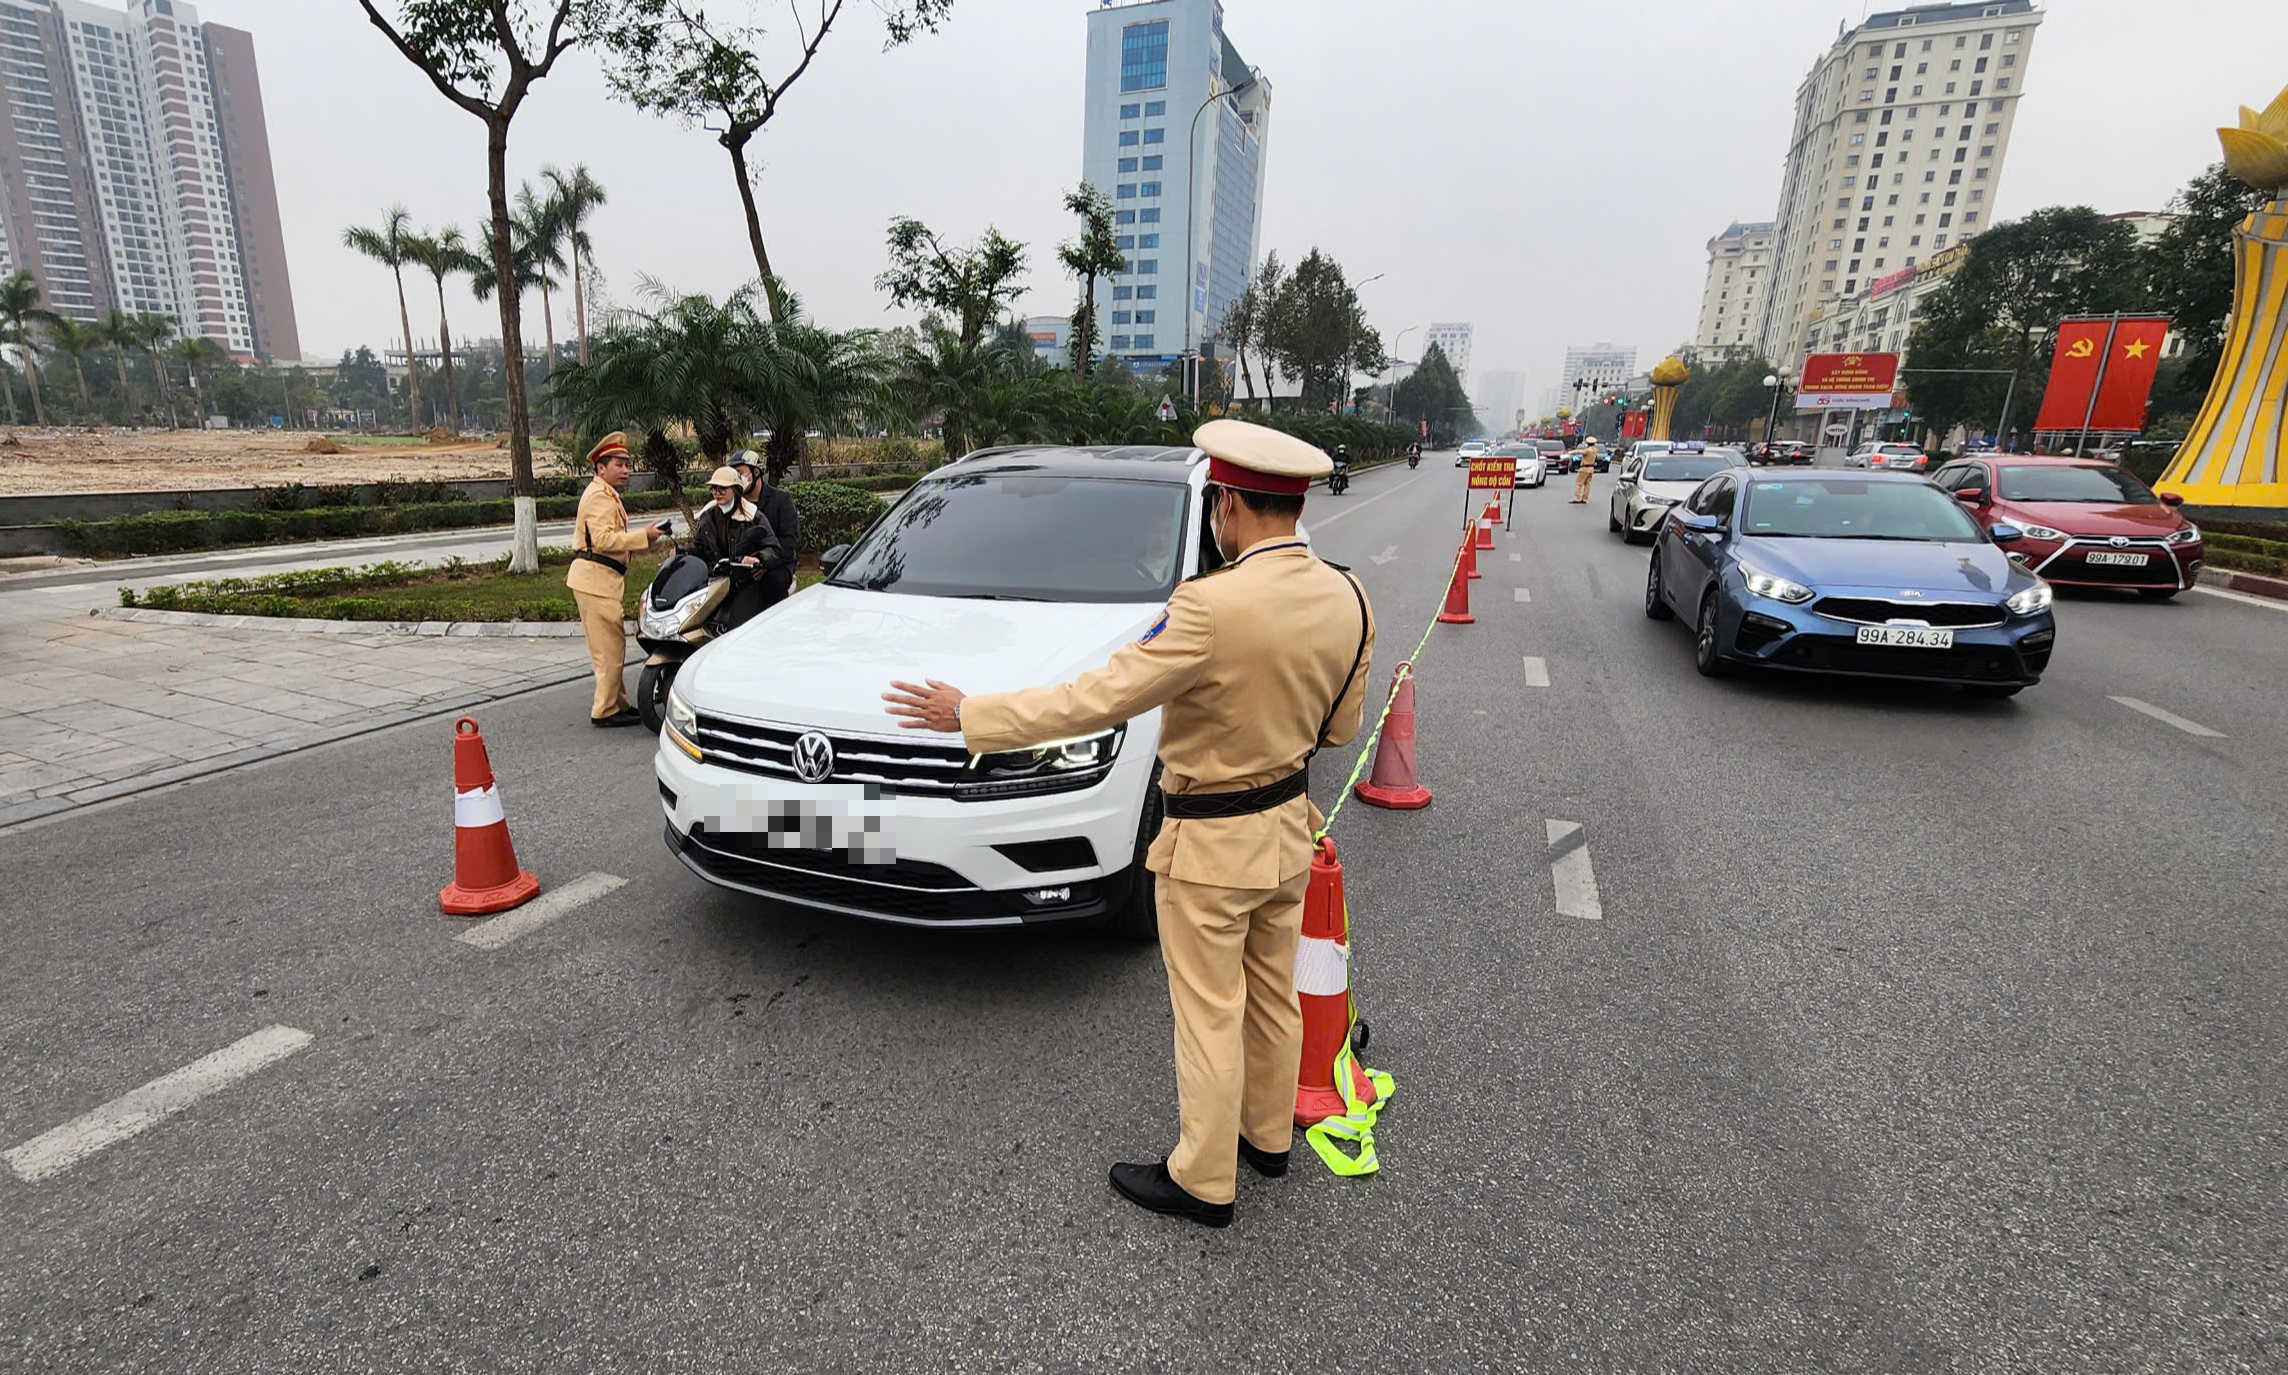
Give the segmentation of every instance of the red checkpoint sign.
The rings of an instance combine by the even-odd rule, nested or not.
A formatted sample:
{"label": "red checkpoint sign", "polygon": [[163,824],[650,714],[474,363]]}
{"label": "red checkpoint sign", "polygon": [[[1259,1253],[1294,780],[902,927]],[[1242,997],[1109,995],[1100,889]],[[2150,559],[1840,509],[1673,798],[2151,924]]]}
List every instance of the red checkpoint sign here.
{"label": "red checkpoint sign", "polygon": [[1514,457],[1500,458],[1476,458],[1471,461],[1469,472],[1468,487],[1472,489],[1510,490],[1515,487],[1516,461]]}
{"label": "red checkpoint sign", "polygon": [[1890,406],[1896,388],[1900,356],[1892,353],[1838,353],[1806,355],[1799,385],[1798,409],[1870,409]]}

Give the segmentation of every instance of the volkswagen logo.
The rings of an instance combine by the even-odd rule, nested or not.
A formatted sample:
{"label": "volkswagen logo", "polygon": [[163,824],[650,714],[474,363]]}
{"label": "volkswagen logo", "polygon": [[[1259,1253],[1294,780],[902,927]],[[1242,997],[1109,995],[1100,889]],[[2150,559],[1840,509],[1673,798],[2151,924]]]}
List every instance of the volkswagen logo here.
{"label": "volkswagen logo", "polygon": [[2117,535],[2110,538],[2109,543],[2116,548],[2120,548],[2127,547],[2132,541],[2126,536]]}
{"label": "volkswagen logo", "polygon": [[795,742],[792,755],[795,772],[802,781],[809,783],[820,783],[832,774],[835,764],[835,752],[831,740],[823,734],[813,731],[804,734]]}

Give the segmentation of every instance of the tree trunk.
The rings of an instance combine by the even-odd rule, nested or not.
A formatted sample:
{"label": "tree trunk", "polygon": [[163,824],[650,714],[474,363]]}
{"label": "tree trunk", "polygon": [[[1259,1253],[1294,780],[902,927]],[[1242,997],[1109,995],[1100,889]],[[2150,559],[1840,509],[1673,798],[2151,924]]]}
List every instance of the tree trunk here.
{"label": "tree trunk", "polygon": [[19,414],[13,387],[13,378],[5,364],[0,362],[0,389],[5,391],[10,426],[14,428],[19,422]]}
{"label": "tree trunk", "polygon": [[507,116],[498,116],[488,122],[488,177],[492,223],[491,246],[500,311],[504,357],[504,382],[509,422],[514,518],[510,572],[527,573],[538,571],[536,492],[532,459],[530,422],[521,336],[521,294],[514,280],[510,213],[506,187]]}
{"label": "tree trunk", "polygon": [[133,399],[125,358],[124,346],[115,344],[115,359],[121,391],[123,422],[132,425],[134,412]]}
{"label": "tree trunk", "polygon": [[442,422],[449,431],[459,434],[459,420],[454,380],[453,358],[444,290],[444,274],[439,274],[436,279],[440,311],[440,339],[441,371],[446,397],[446,412]]}
{"label": "tree trunk", "polygon": [[546,366],[544,370],[544,378],[552,380],[554,359],[556,345],[553,331],[552,298],[551,289],[544,282],[541,288],[543,298],[545,343],[547,352]]}
{"label": "tree trunk", "polygon": [[1096,275],[1092,271],[1084,278],[1084,331],[1078,334],[1074,341],[1078,346],[1076,354],[1079,378],[1085,383],[1090,377],[1092,358],[1092,337],[1096,328],[1095,301]]}
{"label": "tree trunk", "polygon": [[36,425],[44,428],[47,424],[44,412],[44,406],[37,355],[29,341],[29,330],[27,326],[26,342],[22,345],[25,356],[25,371],[32,398]]}
{"label": "tree trunk", "polygon": [[590,348],[585,313],[584,288],[584,277],[582,267],[582,254],[576,240],[572,246],[576,327],[578,338],[580,363],[584,366],[590,364]]}
{"label": "tree trunk", "polygon": [[1248,408],[1253,410],[1256,399],[1255,386],[1251,370],[1248,363],[1246,350],[1243,344],[1237,347],[1238,359],[1247,391]]}
{"label": "tree trunk", "polygon": [[393,267],[401,313],[401,321],[405,342],[410,428],[417,433],[421,430],[417,363],[414,350],[414,342],[410,327],[410,318],[403,286],[402,269]]}
{"label": "tree trunk", "polygon": [[92,401],[85,376],[82,355],[75,353],[72,357],[78,388],[82,396],[83,406],[92,411]]}
{"label": "tree trunk", "polygon": [[745,157],[745,147],[754,132],[751,128],[736,126],[718,137],[730,155],[739,191],[751,247],[773,324],[784,323],[785,301],[782,287],[771,266],[759,221],[759,213]]}

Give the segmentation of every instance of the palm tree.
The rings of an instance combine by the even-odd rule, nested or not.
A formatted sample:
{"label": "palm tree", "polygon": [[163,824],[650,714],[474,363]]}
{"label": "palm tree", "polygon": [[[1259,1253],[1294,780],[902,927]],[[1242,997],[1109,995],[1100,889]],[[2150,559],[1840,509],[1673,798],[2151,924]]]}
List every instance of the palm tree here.
{"label": "palm tree", "polygon": [[552,187],[547,209],[561,229],[572,267],[580,362],[590,363],[590,345],[585,312],[585,286],[583,264],[591,260],[593,247],[585,228],[589,216],[608,201],[606,194],[583,164],[576,164],[568,174],[554,167],[543,167],[543,175]]}
{"label": "palm tree", "polygon": [[[57,319],[53,313],[41,307],[42,289],[29,269],[20,268],[0,283],[0,344],[12,343],[17,346],[30,390],[37,424],[44,427],[46,422],[40,384],[36,337],[32,326]],[[18,420],[11,386],[8,390],[8,406],[11,425]]]}
{"label": "palm tree", "polygon": [[126,362],[127,349],[140,346],[141,336],[136,320],[117,308],[112,308],[97,327],[102,342],[110,346],[114,353],[120,390],[123,421],[132,425],[135,413],[134,400]]}
{"label": "palm tree", "polygon": [[379,228],[351,227],[344,230],[343,241],[347,247],[391,269],[396,283],[407,362],[407,390],[413,429],[418,430],[420,409],[416,361],[401,268],[410,258],[406,248],[412,232],[409,211],[402,205],[389,207]]}
{"label": "palm tree", "polygon": [[565,237],[564,227],[551,212],[551,204],[537,195],[530,184],[521,185],[516,199],[515,228],[521,236],[524,256],[529,266],[533,283],[542,294],[547,358],[546,377],[554,377],[556,346],[553,330],[552,292],[560,283],[556,275],[567,267],[563,249]]}
{"label": "palm tree", "polygon": [[437,291],[440,319],[441,370],[446,396],[444,425],[455,432],[460,428],[454,380],[453,361],[445,294],[445,278],[456,273],[487,274],[492,270],[482,257],[471,251],[463,234],[457,227],[448,226],[439,232],[406,236],[406,257],[431,273]]}
{"label": "palm tree", "polygon": [[214,341],[203,336],[190,336],[178,340],[168,352],[171,357],[178,359],[185,364],[194,398],[194,404],[201,428],[205,426],[207,414],[203,393],[203,378],[206,372],[224,356],[223,351]]}
{"label": "palm tree", "polygon": [[974,444],[1010,438],[1043,422],[1038,403],[1040,392],[1024,375],[1024,360],[994,337],[966,345],[958,334],[934,319],[923,322],[921,344],[907,346],[898,362],[894,388],[908,417],[917,420],[939,414],[947,459],[961,458]]}
{"label": "palm tree", "polygon": [[161,395],[168,410],[170,428],[179,428],[179,419],[168,369],[162,359],[162,350],[167,350],[176,332],[177,323],[173,316],[150,312],[139,312],[134,321],[137,340],[150,357]]}
{"label": "palm tree", "polygon": [[[527,221],[521,212],[523,200],[529,196],[529,187],[520,194],[520,212],[511,218],[511,271],[517,290],[521,292],[537,289],[543,291],[545,315],[546,288],[550,281],[545,268],[535,255],[535,244],[529,233]],[[498,287],[497,277],[488,264],[482,264],[482,270],[471,269],[471,283],[474,295],[480,301],[492,301]],[[553,334],[551,321],[547,329],[548,349],[553,354]]]}
{"label": "palm tree", "polygon": [[780,355],[782,387],[766,399],[765,416],[771,432],[764,451],[772,482],[782,482],[791,466],[805,482],[812,478],[811,458],[803,437],[814,427],[829,435],[845,428],[854,417],[880,408],[886,400],[890,366],[873,331],[834,331],[811,324],[804,316],[798,297],[781,287],[779,298],[782,322],[773,331]]}
{"label": "palm tree", "polygon": [[83,366],[84,355],[102,346],[103,338],[100,327],[86,324],[68,317],[59,317],[48,325],[49,340],[55,350],[71,359],[84,409],[92,410],[92,403]]}

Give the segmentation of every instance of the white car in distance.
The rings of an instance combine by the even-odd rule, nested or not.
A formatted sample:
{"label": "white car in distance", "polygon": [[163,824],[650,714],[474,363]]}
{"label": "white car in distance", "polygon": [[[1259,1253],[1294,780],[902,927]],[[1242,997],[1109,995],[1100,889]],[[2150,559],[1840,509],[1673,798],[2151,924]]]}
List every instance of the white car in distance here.
{"label": "white car in distance", "polygon": [[1137,940],[1155,937],[1154,882],[1142,858],[1160,823],[1157,709],[1095,736],[973,757],[958,736],[901,729],[880,698],[891,681],[936,678],[977,694],[1056,684],[1082,673],[1151,630],[1180,580],[1221,566],[1204,514],[1205,456],[1194,448],[1019,448],[982,451],[930,473],[849,547],[828,552],[828,577],[703,648],[683,668],[670,695],[655,766],[670,851],[708,883],[814,909],[916,926],[977,927],[1098,920]]}
{"label": "white car in distance", "polygon": [[1640,446],[1627,458],[1610,498],[1608,529],[1632,544],[1652,541],[1671,507],[1683,501],[1707,478],[1746,462],[1742,450],[1685,443],[1660,443]]}

